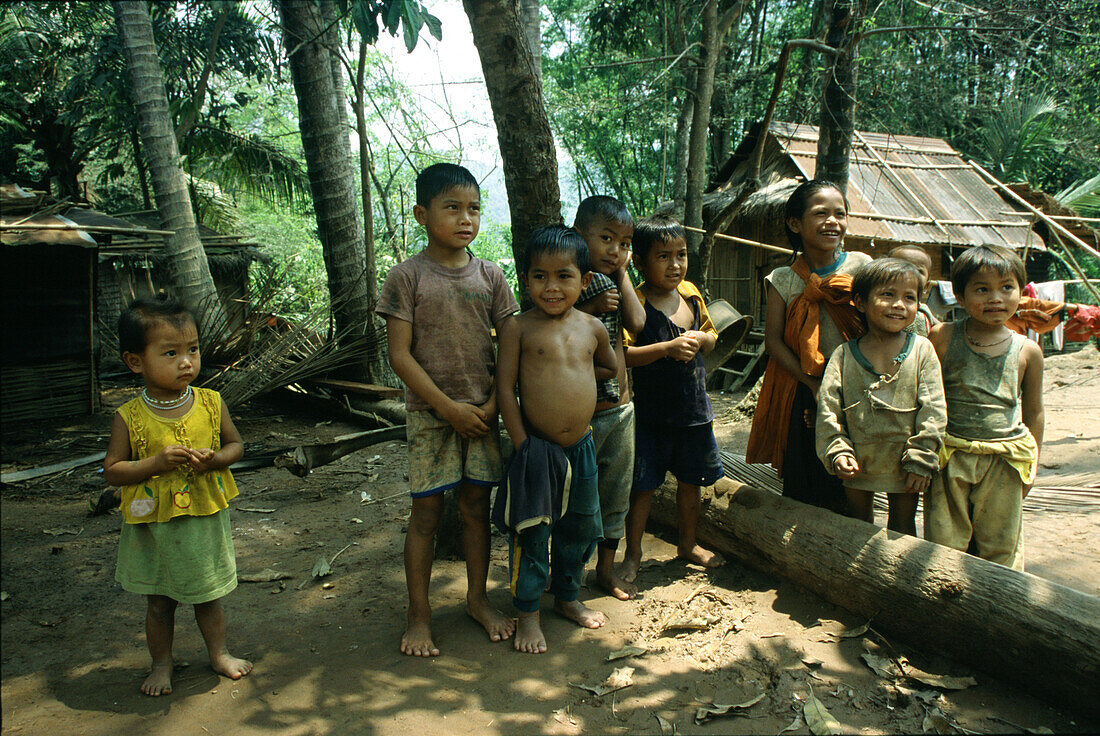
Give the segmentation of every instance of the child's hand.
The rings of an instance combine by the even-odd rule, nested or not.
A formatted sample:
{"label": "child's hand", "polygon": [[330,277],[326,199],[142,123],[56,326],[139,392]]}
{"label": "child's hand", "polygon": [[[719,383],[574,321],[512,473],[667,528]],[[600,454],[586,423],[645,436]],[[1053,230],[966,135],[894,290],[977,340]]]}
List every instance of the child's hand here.
{"label": "child's hand", "polygon": [[904,492],[924,492],[930,487],[930,477],[911,472],[906,473]]}
{"label": "child's hand", "polygon": [[190,448],[180,445],[168,445],[156,455],[156,462],[157,474],[171,471],[182,465],[190,463],[192,456]]}
{"label": "child's hand", "polygon": [[208,465],[214,457],[215,451],[209,448],[202,448],[198,449],[192,448],[190,451],[190,466],[197,472],[204,472],[210,469]]}
{"label": "child's hand", "polygon": [[489,417],[483,408],[466,403],[454,403],[447,413],[443,418],[450,423],[461,436],[468,439],[484,437],[489,433]]}
{"label": "child's hand", "polygon": [[853,478],[859,471],[858,463],[854,455],[845,453],[837,456],[833,462],[835,472],[838,477],[844,480]]}
{"label": "child's hand", "polygon": [[668,342],[667,356],[675,360],[681,362],[688,362],[692,360],[698,352],[700,347],[698,340],[685,333]]}
{"label": "child's hand", "polygon": [[619,307],[621,299],[619,291],[615,288],[611,288],[599,294],[587,302],[591,304],[596,314],[612,312],[616,311]]}

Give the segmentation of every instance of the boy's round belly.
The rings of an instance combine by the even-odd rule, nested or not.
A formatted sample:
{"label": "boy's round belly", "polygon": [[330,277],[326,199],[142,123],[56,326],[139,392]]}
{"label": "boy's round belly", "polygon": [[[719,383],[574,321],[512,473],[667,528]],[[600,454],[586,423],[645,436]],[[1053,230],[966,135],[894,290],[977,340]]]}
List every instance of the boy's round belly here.
{"label": "boy's round belly", "polygon": [[521,408],[526,422],[531,432],[542,438],[565,447],[571,446],[583,438],[590,425],[596,404],[596,392],[594,375],[589,365],[583,369],[571,369],[558,367],[554,370],[540,371],[540,375],[529,380],[521,380],[520,393]]}

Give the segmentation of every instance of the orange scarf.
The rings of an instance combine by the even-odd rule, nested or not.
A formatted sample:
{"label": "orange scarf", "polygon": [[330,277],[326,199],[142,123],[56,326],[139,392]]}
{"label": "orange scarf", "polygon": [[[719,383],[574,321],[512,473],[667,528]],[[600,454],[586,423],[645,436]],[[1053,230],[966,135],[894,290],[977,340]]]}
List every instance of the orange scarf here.
{"label": "orange scarf", "polygon": [[[787,307],[783,342],[799,357],[803,373],[817,377],[822,375],[829,356],[823,355],[819,347],[820,309],[823,303],[845,341],[861,336],[864,331],[862,320],[852,301],[852,275],[835,273],[823,279],[811,271],[803,256],[799,256],[791,268],[807,284],[802,292]],[[781,474],[794,397],[799,380],[780,366],[778,360],[769,360],[766,369],[750,433],[746,455],[748,462],[769,463]]]}

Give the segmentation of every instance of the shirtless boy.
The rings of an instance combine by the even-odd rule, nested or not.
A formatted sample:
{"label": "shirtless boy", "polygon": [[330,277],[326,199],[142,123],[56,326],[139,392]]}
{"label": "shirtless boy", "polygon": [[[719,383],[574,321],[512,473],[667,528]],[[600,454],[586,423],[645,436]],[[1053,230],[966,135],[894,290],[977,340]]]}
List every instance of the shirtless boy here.
{"label": "shirtless boy", "polygon": [[[556,612],[586,628],[597,628],[606,623],[604,613],[586,607],[578,598],[584,567],[602,536],[595,450],[590,425],[596,404],[596,381],[615,377],[618,364],[606,330],[599,320],[573,308],[581,292],[590,283],[588,248],[578,232],[561,226],[548,226],[534,232],[519,266],[535,307],[503,325],[500,338],[496,383],[501,417],[516,450],[507,472],[511,504],[518,505],[517,494],[558,498],[558,510],[544,523],[535,523],[511,534],[510,574],[514,603],[519,612],[514,647],[521,652],[542,653],[548,649],[539,619],[539,603],[549,577]],[[554,490],[549,478],[527,478],[527,488],[516,488],[512,483],[515,464],[537,452],[567,465],[565,487]],[[519,383],[519,402],[514,390]]]}

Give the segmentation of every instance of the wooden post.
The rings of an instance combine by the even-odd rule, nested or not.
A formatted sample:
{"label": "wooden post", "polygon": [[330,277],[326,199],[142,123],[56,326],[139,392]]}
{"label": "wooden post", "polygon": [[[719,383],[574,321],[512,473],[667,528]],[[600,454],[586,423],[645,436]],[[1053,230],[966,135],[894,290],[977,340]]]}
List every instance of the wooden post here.
{"label": "wooden post", "polygon": [[[1068,707],[1076,713],[1098,716],[1100,705],[1100,598],[917,538],[895,533],[724,478],[705,490],[699,528],[700,541],[761,571],[779,575],[854,613],[871,619],[877,630],[921,649],[936,651]],[[651,519],[666,526],[676,526],[676,482],[663,484],[654,495]]]}

